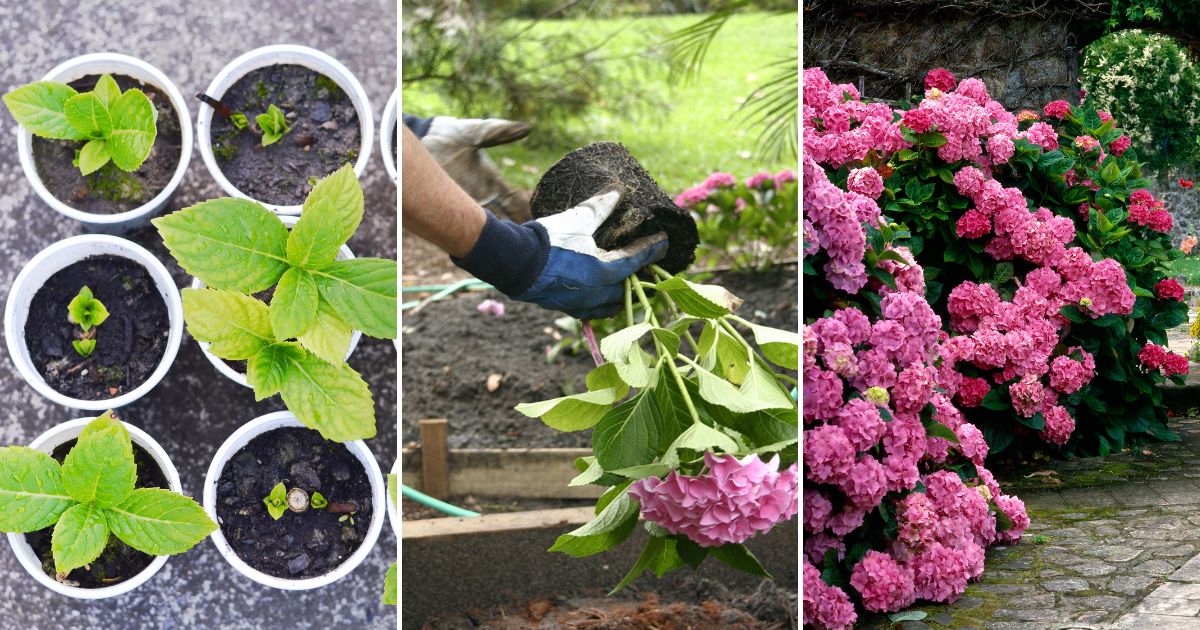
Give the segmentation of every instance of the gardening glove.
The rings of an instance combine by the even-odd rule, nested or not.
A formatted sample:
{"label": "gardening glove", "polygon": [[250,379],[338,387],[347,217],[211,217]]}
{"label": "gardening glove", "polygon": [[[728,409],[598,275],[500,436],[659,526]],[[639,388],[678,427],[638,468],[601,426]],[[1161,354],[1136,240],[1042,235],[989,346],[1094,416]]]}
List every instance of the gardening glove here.
{"label": "gardening glove", "polygon": [[662,258],[667,250],[667,235],[662,232],[642,238],[627,246],[616,250],[602,250],[595,242],[594,233],[620,203],[621,193],[613,190],[591,198],[570,210],[518,225],[511,222],[498,219],[490,212],[479,238],[471,251],[463,259],[452,259],[456,265],[492,285],[510,298],[561,311],[578,319],[593,319],[611,316],[623,308],[623,280],[644,267]]}

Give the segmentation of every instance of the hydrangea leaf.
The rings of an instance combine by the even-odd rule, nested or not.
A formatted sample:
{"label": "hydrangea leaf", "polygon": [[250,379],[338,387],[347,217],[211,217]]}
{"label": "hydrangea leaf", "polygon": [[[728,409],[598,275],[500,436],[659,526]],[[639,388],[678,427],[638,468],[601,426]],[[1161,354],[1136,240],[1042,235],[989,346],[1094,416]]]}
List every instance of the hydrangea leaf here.
{"label": "hydrangea leaf", "polygon": [[124,501],[107,512],[108,523],[113,534],[128,545],[145,553],[156,556],[179,554],[185,552],[217,529],[217,525],[208,516],[202,507],[189,497],[168,490],[157,488],[139,488],[132,492]]}
{"label": "hydrangea leaf", "polygon": [[777,366],[792,370],[798,370],[798,358],[800,339],[797,333],[755,324],[751,324],[750,327],[757,343],[765,358]]}
{"label": "hydrangea leaf", "polygon": [[724,288],[714,285],[706,285],[689,282],[678,276],[659,282],[654,286],[657,290],[667,294],[686,314],[701,318],[709,319],[727,315],[738,308],[742,301]]}
{"label": "hydrangea leaf", "polygon": [[110,105],[111,121],[111,132],[108,136],[108,149],[116,166],[127,172],[135,171],[148,157],[157,134],[156,123],[157,114],[153,105],[145,94],[141,90],[134,88],[125,92]]}
{"label": "hydrangea leaf", "polygon": [[324,300],[319,300],[316,317],[313,323],[302,333],[297,338],[301,345],[323,360],[335,365],[343,363],[346,359],[353,336],[353,328],[338,316],[329,303]]}
{"label": "hydrangea leaf", "polygon": [[395,260],[367,258],[336,261],[321,269],[312,271],[320,295],[344,321],[363,333],[376,338],[393,339],[397,336],[397,265]]}
{"label": "hydrangea leaf", "polygon": [[739,390],[744,395],[766,405],[766,409],[784,409],[796,406],[796,402],[779,384],[774,374],[759,361],[752,361],[747,374]]}
{"label": "hydrangea leaf", "polygon": [[584,557],[605,551],[621,543],[629,536],[637,522],[638,510],[638,503],[627,494],[627,486],[594,517],[575,530],[559,536],[548,551],[565,553],[574,557]]}
{"label": "hydrangea leaf", "polygon": [[292,362],[302,359],[304,352],[296,343],[274,343],[263,348],[248,360],[247,369],[247,381],[254,390],[256,400],[260,401],[280,392]]}
{"label": "hydrangea leaf", "polygon": [[376,432],[374,406],[368,386],[358,373],[345,364],[335,366],[307,353],[297,356],[289,354],[287,371],[281,386],[281,396],[288,409],[305,425],[319,432],[328,440],[342,442],[372,438]]}
{"label": "hydrangea leaf", "polygon": [[120,87],[112,76],[106,73],[100,77],[92,91],[92,92],[106,108],[111,108],[112,106],[122,94]]}
{"label": "hydrangea leaf", "polygon": [[305,209],[296,224],[290,231],[287,246],[288,259],[293,266],[313,269],[322,267],[334,261],[341,245],[345,241],[340,241],[341,229],[341,218],[336,208],[330,203],[321,203]]}
{"label": "hydrangea leaf", "polygon": [[79,92],[65,84],[45,81],[31,83],[4,95],[2,99],[20,126],[36,136],[50,139],[69,140],[82,140],[88,138],[87,134],[75,128],[68,120],[64,111],[65,103],[71,98],[76,96]]}
{"label": "hydrangea leaf", "polygon": [[637,579],[659,561],[660,556],[667,552],[667,543],[671,543],[671,553],[674,553],[674,541],[667,538],[649,535],[646,544],[631,568],[623,578],[607,595],[611,596],[622,590]]}
{"label": "hydrangea leaf", "polygon": [[793,403],[784,393],[782,398],[772,395],[762,398],[758,397],[754,392],[769,391],[762,384],[758,383],[753,368],[748,376],[747,383],[756,378],[756,381],[748,387],[743,383],[743,390],[738,389],[724,379],[702,368],[694,366],[699,383],[699,395],[710,404],[718,405],[737,413],[747,413],[769,409],[790,408]]}
{"label": "hydrangea leaf", "polygon": [[248,295],[271,288],[289,267],[286,253],[288,230],[277,216],[258,203],[244,199],[222,198],[203,202],[153,220],[168,249],[183,269],[212,288],[233,291]]}
{"label": "hydrangea leaf", "polygon": [[276,288],[269,307],[270,324],[275,338],[282,340],[293,339],[308,329],[316,321],[319,295],[316,284],[310,273],[303,269],[293,267],[287,270],[281,278]]}
{"label": "hydrangea leaf", "polygon": [[533,403],[523,403],[516,406],[515,410],[528,417],[541,419],[547,425],[557,430],[567,432],[584,430],[592,427],[604,417],[614,403],[621,399],[629,390],[622,382],[622,387],[614,387],[586,392]]}
{"label": "hydrangea leaf", "polygon": [[661,413],[653,398],[645,391],[641,391],[637,396],[609,411],[595,426],[592,439],[594,453],[604,470],[616,470],[651,463],[658,454],[662,421]]}
{"label": "hydrangea leaf", "polygon": [[22,533],[35,531],[53,525],[75,502],[62,485],[62,472],[59,463],[47,454],[22,446],[0,447],[0,470],[5,471],[0,477],[0,531]]}
{"label": "hydrangea leaf", "polygon": [[80,151],[79,155],[78,166],[82,175],[88,175],[98,170],[110,161],[111,157],[106,140],[100,139],[92,139],[85,144]]}
{"label": "hydrangea leaf", "polygon": [[109,426],[100,430],[81,436],[63,461],[62,468],[63,486],[71,497],[80,502],[94,502],[102,508],[112,507],[125,499],[133,490],[136,479],[136,469],[129,435],[123,426]]}
{"label": "hydrangea leaf", "polygon": [[317,183],[307,197],[303,206],[302,217],[314,212],[334,212],[339,216],[338,246],[346,243],[356,232],[364,213],[364,193],[351,164],[347,163],[337,170]]}
{"label": "hydrangea leaf", "polygon": [[397,563],[392,563],[387,570],[385,577],[385,588],[382,603],[386,605],[398,605],[398,567]]}
{"label": "hydrangea leaf", "polygon": [[234,292],[208,288],[196,289],[186,288],[182,292],[185,320],[189,333],[199,341],[210,343],[209,352],[220,358],[228,360],[240,360],[249,359],[275,340],[271,327],[267,305],[255,298]]}
{"label": "hydrangea leaf", "polygon": [[89,138],[103,139],[108,137],[113,129],[113,122],[108,108],[102,100],[93,93],[89,92],[73,96],[64,103],[64,112],[70,124]]}
{"label": "hydrangea leaf", "polygon": [[51,547],[56,571],[64,573],[90,563],[99,557],[107,543],[109,533],[104,510],[94,503],[83,503],[75,505],[64,512],[53,529]]}
{"label": "hydrangea leaf", "polygon": [[773,579],[750,550],[741,544],[727,544],[709,549],[710,555],[728,566],[753,575]]}
{"label": "hydrangea leaf", "polygon": [[608,362],[612,363],[620,378],[631,387],[639,388],[646,387],[650,381],[653,358],[640,347],[638,339],[655,328],[650,324],[644,323],[625,328],[604,337],[600,342],[601,353]]}

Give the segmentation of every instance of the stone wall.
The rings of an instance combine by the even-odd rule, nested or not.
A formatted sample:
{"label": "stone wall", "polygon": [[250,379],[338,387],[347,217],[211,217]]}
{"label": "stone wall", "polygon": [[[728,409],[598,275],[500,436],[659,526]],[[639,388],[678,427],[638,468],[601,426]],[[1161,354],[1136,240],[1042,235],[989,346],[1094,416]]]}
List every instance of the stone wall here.
{"label": "stone wall", "polygon": [[901,99],[908,89],[917,95],[923,91],[922,81],[928,69],[946,67],[960,77],[972,76],[984,79],[991,95],[1010,109],[1037,108],[1050,100],[1066,99],[1077,103],[1076,59],[1081,27],[1097,17],[1085,5],[1066,0],[1050,3],[1021,0],[813,0],[804,4],[804,67],[821,66],[834,82],[862,82],[867,98]]}

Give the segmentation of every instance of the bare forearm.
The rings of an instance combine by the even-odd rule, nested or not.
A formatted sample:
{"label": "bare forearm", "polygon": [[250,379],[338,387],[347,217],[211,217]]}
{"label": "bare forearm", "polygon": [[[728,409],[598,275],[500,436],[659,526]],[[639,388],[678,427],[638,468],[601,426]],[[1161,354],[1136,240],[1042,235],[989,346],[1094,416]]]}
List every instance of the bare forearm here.
{"label": "bare forearm", "polygon": [[404,228],[432,243],[456,258],[460,258],[469,253],[482,231],[486,218],[483,209],[449,177],[407,127],[402,126],[402,207]]}

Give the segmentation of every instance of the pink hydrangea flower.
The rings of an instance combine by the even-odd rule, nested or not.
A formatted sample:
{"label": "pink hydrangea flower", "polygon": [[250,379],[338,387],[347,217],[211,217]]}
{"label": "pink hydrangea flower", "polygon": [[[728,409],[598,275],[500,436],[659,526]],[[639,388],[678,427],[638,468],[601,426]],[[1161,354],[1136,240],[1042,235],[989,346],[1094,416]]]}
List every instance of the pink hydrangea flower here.
{"label": "pink hydrangea flower", "polygon": [[798,469],[795,464],[780,472],[778,455],[763,463],[755,453],[740,460],[731,455],[720,456],[705,452],[704,458],[709,472],[699,476],[684,476],[673,470],[665,479],[647,478],[636,481],[629,487],[629,494],[640,502],[643,517],[662,526],[673,534],[682,534],[703,547],[713,547],[731,543],[740,543],[794,517],[798,511]]}
{"label": "pink hydrangea flower", "polygon": [[1109,144],[1109,152],[1116,156],[1121,156],[1131,145],[1131,139],[1126,135],[1122,135]]}
{"label": "pink hydrangea flower", "polygon": [[1182,375],[1188,374],[1189,370],[1189,362],[1187,358],[1181,355],[1173,353],[1168,353],[1164,361],[1163,368],[1165,376]]}
{"label": "pink hydrangea flower", "polygon": [[685,190],[674,199],[675,205],[685,208],[691,208],[708,197],[710,190],[706,187],[702,185]]}
{"label": "pink hydrangea flower", "polygon": [[856,193],[872,199],[876,199],[882,194],[884,187],[884,183],[880,174],[873,168],[868,167],[854,169],[848,174],[847,186],[849,190]]}
{"label": "pink hydrangea flower", "polygon": [[1059,147],[1058,140],[1058,132],[1050,125],[1043,122],[1036,122],[1024,134],[1026,139],[1035,144],[1042,147],[1045,151],[1051,151],[1055,150]]}
{"label": "pink hydrangea flower", "polygon": [[893,557],[878,551],[872,550],[867,552],[851,572],[850,584],[859,592],[864,608],[874,612],[893,612],[907,607],[914,603],[916,599],[911,570],[897,562]]}
{"label": "pink hydrangea flower", "polygon": [[1183,287],[1178,281],[1173,278],[1166,278],[1159,281],[1155,286],[1155,293],[1159,299],[1168,300],[1183,301],[1184,293]]}
{"label": "pink hydrangea flower", "polygon": [[1152,371],[1160,369],[1165,364],[1168,354],[1165,348],[1156,344],[1150,343],[1146,343],[1143,347],[1138,356],[1140,362],[1146,367]]}
{"label": "pink hydrangea flower", "polygon": [[929,110],[918,108],[904,111],[901,116],[901,124],[917,133],[925,133],[931,130],[933,124],[933,120]]}
{"label": "pink hydrangea flower", "polygon": [[[925,551],[915,554],[909,565],[912,569],[915,592],[918,598],[936,602],[951,603],[957,600],[965,590],[969,577],[970,568],[964,550],[951,548],[934,541]],[[973,542],[969,545],[977,547]]]}
{"label": "pink hydrangea flower", "polygon": [[857,619],[856,609],[846,593],[837,587],[826,584],[820,577],[820,572],[805,559],[803,570],[803,604],[804,624],[815,626],[829,630],[846,630],[853,627]]}
{"label": "pink hydrangea flower", "polygon": [[795,171],[788,169],[784,169],[775,174],[774,178],[775,188],[778,189],[782,189],[784,185],[790,182],[795,182],[797,179]]}
{"label": "pink hydrangea flower", "polygon": [[771,182],[773,183],[773,177],[771,173],[765,171],[761,171],[745,179],[745,187],[753,189],[760,188],[764,183]]}
{"label": "pink hydrangea flower", "polygon": [[1089,152],[1096,149],[1100,146],[1099,142],[1095,139],[1089,136],[1082,135],[1077,137],[1076,137],[1073,144],[1077,148],[1085,152]]}
{"label": "pink hydrangea flower", "polygon": [[999,495],[994,498],[998,508],[1005,513],[1013,524],[1009,529],[997,533],[997,542],[1008,544],[1019,542],[1023,533],[1031,523],[1022,500],[1014,496],[1008,495]]}
{"label": "pink hydrangea flower", "polygon": [[1010,385],[1009,389],[1014,410],[1024,417],[1029,418],[1040,411],[1042,407],[1044,392],[1042,386],[1035,375],[1027,375],[1018,382]]}
{"label": "pink hydrangea flower", "polygon": [[928,72],[924,80],[924,85],[925,89],[936,88],[944,92],[948,92],[954,89],[957,81],[955,75],[945,68],[936,68]]}
{"label": "pink hydrangea flower", "polygon": [[990,391],[990,386],[986,380],[981,378],[964,378],[959,387],[958,393],[959,399],[963,407],[972,408],[977,407],[982,403],[983,399]]}
{"label": "pink hydrangea flower", "polygon": [[505,313],[505,306],[503,302],[490,299],[485,299],[477,305],[476,310],[481,313],[490,315],[494,317],[502,317]]}
{"label": "pink hydrangea flower", "polygon": [[1073,394],[1090,381],[1094,374],[1094,359],[1091,354],[1078,348],[1071,348],[1081,353],[1082,357],[1077,361],[1066,355],[1055,357],[1050,363],[1050,386],[1057,391],[1064,394]]}
{"label": "pink hydrangea flower", "polygon": [[703,186],[709,189],[714,189],[724,187],[731,187],[736,185],[737,180],[732,174],[725,172],[714,172],[707,177],[703,184]]}
{"label": "pink hydrangea flower", "polygon": [[1064,118],[1071,113],[1071,106],[1066,100],[1057,100],[1049,103],[1045,106],[1043,111],[1046,116],[1060,119]]}
{"label": "pink hydrangea flower", "polygon": [[1074,430],[1075,426],[1074,420],[1066,409],[1058,405],[1054,405],[1042,413],[1046,424],[1040,434],[1043,439],[1052,444],[1059,446],[1066,444]]}

